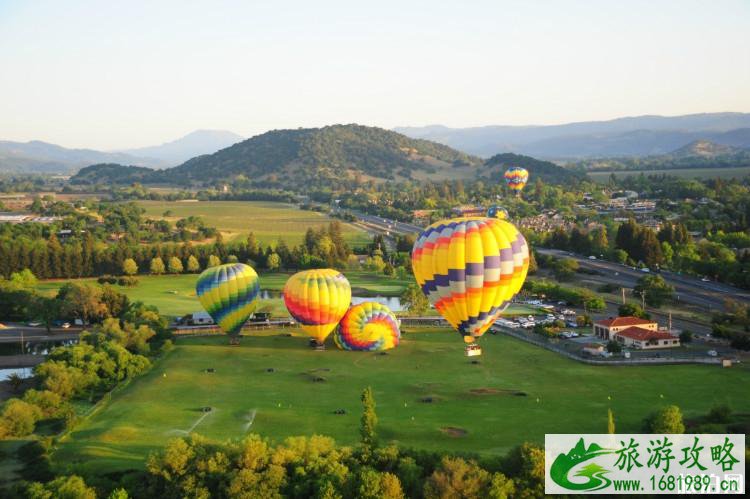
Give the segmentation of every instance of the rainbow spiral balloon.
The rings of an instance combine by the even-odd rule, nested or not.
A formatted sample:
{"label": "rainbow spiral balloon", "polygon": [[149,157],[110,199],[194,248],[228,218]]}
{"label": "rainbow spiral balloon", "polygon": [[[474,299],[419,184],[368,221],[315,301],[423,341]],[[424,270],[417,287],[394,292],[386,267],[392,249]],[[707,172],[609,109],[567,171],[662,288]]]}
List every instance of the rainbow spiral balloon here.
{"label": "rainbow spiral balloon", "polygon": [[249,317],[255,310],[260,289],[259,277],[252,267],[241,263],[233,263],[216,266],[206,269],[198,278],[196,285],[196,293],[200,302],[203,307],[225,333],[234,336],[238,335],[242,327]]}
{"label": "rainbow spiral balloon", "polygon": [[496,218],[474,217],[463,217],[438,222],[425,229],[416,240],[412,253],[412,263],[416,280],[438,312],[470,343],[483,334],[494,322],[515,294],[519,292],[527,274],[529,262],[529,248],[523,235],[510,223]]}
{"label": "rainbow spiral balloon", "polygon": [[526,169],[519,167],[510,167],[504,174],[504,178],[509,189],[518,193],[524,188],[528,181],[529,175],[528,171]]}
{"label": "rainbow spiral balloon", "polygon": [[340,349],[354,351],[378,351],[390,349],[398,345],[400,338],[400,332],[398,320],[388,307],[376,302],[364,302],[350,308],[343,317],[333,337],[336,344]]}
{"label": "rainbow spiral balloon", "polygon": [[351,301],[351,290],[349,282],[343,274],[336,270],[330,269],[314,269],[296,273],[288,279],[284,287],[283,293],[285,305],[292,316],[311,337],[321,344],[336,326],[347,310]]}

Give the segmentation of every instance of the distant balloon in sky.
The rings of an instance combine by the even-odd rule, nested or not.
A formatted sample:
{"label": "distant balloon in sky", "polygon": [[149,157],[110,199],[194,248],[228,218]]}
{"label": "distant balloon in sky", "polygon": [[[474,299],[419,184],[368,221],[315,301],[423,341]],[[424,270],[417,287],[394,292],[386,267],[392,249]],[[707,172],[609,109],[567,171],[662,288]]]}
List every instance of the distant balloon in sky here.
{"label": "distant balloon in sky", "polygon": [[436,222],[423,231],[415,242],[412,254],[412,264],[416,280],[435,308],[464,338],[466,343],[472,343],[490,327],[515,294],[519,292],[527,274],[529,262],[529,248],[523,235],[509,222],[495,218],[477,217],[465,217]]}
{"label": "distant balloon in sky", "polygon": [[242,327],[249,317],[255,311],[260,290],[259,277],[252,267],[242,263],[231,263],[208,268],[198,276],[196,287],[196,293],[202,306],[224,332],[236,339]]}
{"label": "distant balloon in sky", "polygon": [[519,194],[528,182],[529,174],[526,169],[519,167],[511,167],[504,173],[504,178],[509,189]]}
{"label": "distant balloon in sky", "polygon": [[397,346],[400,340],[400,331],[398,319],[388,307],[377,302],[367,301],[353,306],[346,312],[334,334],[334,341],[340,349],[355,351],[377,351],[386,350]]}
{"label": "distant balloon in sky", "polygon": [[349,307],[351,300],[351,288],[349,282],[341,272],[331,269],[313,269],[296,273],[287,280],[283,290],[284,302],[289,312],[307,334],[315,340],[318,345],[322,345],[329,334],[337,325]]}
{"label": "distant balloon in sky", "polygon": [[497,218],[503,220],[507,220],[509,216],[507,210],[499,205],[493,205],[488,208],[486,215],[490,218]]}

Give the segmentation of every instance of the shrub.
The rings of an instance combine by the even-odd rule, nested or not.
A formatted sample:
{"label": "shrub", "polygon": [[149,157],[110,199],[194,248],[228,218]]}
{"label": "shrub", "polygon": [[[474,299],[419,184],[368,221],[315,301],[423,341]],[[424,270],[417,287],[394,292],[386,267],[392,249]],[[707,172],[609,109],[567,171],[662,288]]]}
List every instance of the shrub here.
{"label": "shrub", "polygon": [[120,277],[118,280],[118,284],[121,286],[130,287],[134,287],[138,285],[140,280],[136,277],[132,276],[123,276],[125,277]]}

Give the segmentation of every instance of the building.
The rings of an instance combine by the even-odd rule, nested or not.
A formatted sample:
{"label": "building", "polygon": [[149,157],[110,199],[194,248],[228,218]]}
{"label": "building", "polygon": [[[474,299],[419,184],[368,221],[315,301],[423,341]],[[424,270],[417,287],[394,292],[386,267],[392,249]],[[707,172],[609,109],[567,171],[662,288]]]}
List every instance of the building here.
{"label": "building", "polygon": [[485,216],[487,209],[481,206],[464,205],[462,206],[452,208],[452,214],[457,217]]}
{"label": "building", "polygon": [[680,346],[680,342],[679,338],[665,331],[656,331],[642,328],[637,326],[633,326],[615,333],[615,340],[624,346],[639,349],[671,348]]}
{"label": "building", "polygon": [[204,312],[196,312],[184,316],[180,319],[180,323],[186,325],[214,325],[214,320],[208,313]]}
{"label": "building", "polygon": [[628,328],[633,327],[638,327],[645,330],[658,331],[658,325],[655,321],[629,316],[624,317],[616,317],[598,321],[593,324],[593,334],[597,337],[607,341],[614,340],[615,334]]}

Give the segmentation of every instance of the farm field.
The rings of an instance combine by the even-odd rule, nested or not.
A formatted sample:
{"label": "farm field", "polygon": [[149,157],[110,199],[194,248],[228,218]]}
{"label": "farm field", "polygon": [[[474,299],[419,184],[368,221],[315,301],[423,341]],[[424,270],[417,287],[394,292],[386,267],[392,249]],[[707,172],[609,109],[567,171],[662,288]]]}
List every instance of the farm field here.
{"label": "farm field", "polygon": [[652,175],[668,175],[685,178],[742,178],[750,173],[750,166],[731,168],[731,167],[717,168],[672,169],[641,171],[619,171],[613,172],[605,171],[590,171],[586,174],[593,180],[600,183],[607,183],[612,173],[621,178],[640,175],[642,173],[647,176]]}
{"label": "farm field", "polygon": [[[275,202],[248,201],[139,201],[136,203],[143,207],[150,218],[173,221],[190,216],[200,216],[208,226],[214,227],[223,233],[227,241],[245,236],[252,231],[262,245],[275,244],[281,237],[291,246],[301,243],[308,227],[317,228],[328,224],[332,219],[320,213],[302,210],[291,204]],[[344,236],[349,244],[357,246],[367,244],[370,240],[366,232],[344,222]],[[167,217],[162,216],[166,211],[171,211],[171,215]]]}
{"label": "farm field", "polygon": [[[145,457],[170,439],[191,430],[217,440],[240,438],[251,431],[277,442],[288,436],[325,434],[344,444],[356,444],[361,410],[359,396],[363,388],[371,385],[375,393],[381,442],[423,449],[499,455],[523,441],[543,442],[545,433],[596,433],[606,431],[607,407],[614,411],[618,432],[639,432],[643,418],[661,404],[679,404],[687,419],[704,414],[715,404],[728,402],[737,413],[750,412],[750,402],[745,395],[750,373],[744,365],[730,369],[693,365],[621,367],[588,366],[509,337],[486,335],[481,341],[485,352],[476,366],[464,357],[461,338],[444,328],[408,329],[401,345],[387,354],[338,351],[329,340],[328,351],[309,351],[306,338],[296,330],[280,330],[244,337],[240,347],[228,347],[226,337],[178,338],[175,350],[159,361],[148,373],[112,396],[111,400],[64,439],[51,459],[58,472],[99,473],[143,467]],[[208,405],[213,409],[207,414],[200,410]],[[344,415],[333,414],[336,409],[345,409]],[[203,372],[212,367],[216,373]]]}

